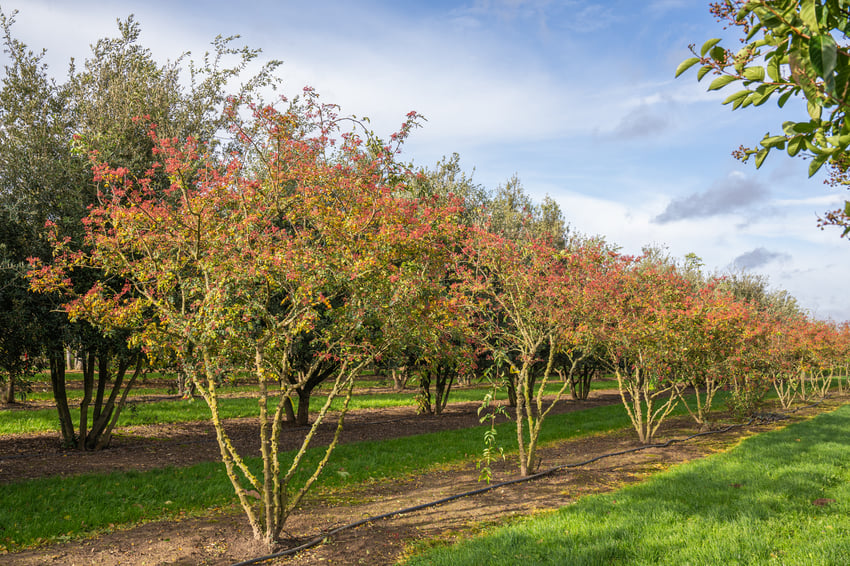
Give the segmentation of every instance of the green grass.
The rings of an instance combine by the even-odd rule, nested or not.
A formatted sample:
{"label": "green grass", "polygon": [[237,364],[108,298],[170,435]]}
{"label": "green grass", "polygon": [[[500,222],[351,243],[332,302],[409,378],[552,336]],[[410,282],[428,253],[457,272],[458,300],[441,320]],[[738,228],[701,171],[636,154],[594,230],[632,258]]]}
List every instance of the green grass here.
{"label": "green grass", "polygon": [[[758,564],[845,565],[850,555],[850,415],[850,404],[835,411],[779,430],[746,439],[732,451],[681,466],[654,477],[644,483],[604,495],[588,497],[558,511],[527,518],[451,547],[436,548],[411,558],[407,565],[552,564],[591,565],[605,564],[670,565]],[[812,503],[822,498],[835,501],[821,507]]]}
{"label": "green grass", "polygon": [[[209,509],[232,505],[234,495],[220,463],[205,463],[191,467],[140,472],[45,478],[0,486],[0,547],[16,548],[104,531],[112,525],[126,525],[189,514],[205,514]],[[369,482],[406,476],[432,467],[474,459],[482,451],[484,426],[470,429],[446,431],[378,442],[362,442],[342,445],[337,448],[317,488],[326,492],[350,492]],[[630,425],[622,405],[611,405],[549,417],[541,435],[543,442],[620,429]],[[497,426],[499,442],[509,451],[515,449],[515,434],[512,422]],[[314,462],[322,456],[321,449],[310,450],[309,460]],[[291,459],[291,454],[284,454],[283,460]]]}
{"label": "green grass", "polygon": [[[119,417],[118,426],[128,426],[161,423],[175,423],[208,420],[211,415],[206,404],[201,398],[190,401],[179,399],[133,404],[131,398]],[[53,431],[59,431],[59,422],[55,408],[15,410],[0,410],[0,435]],[[363,395],[355,394],[350,404],[351,409],[400,407],[416,405],[414,389],[405,392]],[[259,412],[257,400],[249,397],[229,398],[224,397],[218,400],[222,418],[256,417]],[[453,390],[450,396],[450,402],[479,401],[484,397],[484,388]],[[319,394],[311,396],[310,411],[318,411],[325,402],[326,396]],[[79,422],[79,410],[71,408],[73,422]],[[342,399],[336,399],[331,408],[338,411],[342,406]],[[557,384],[549,384],[546,391],[553,393],[557,391]],[[505,392],[500,392],[498,399],[506,399]]]}
{"label": "green grass", "polygon": [[[141,396],[148,395],[165,395],[174,394],[173,390],[168,390],[170,388],[134,387],[128,397],[130,399]],[[41,400],[54,400],[52,391],[33,391],[26,394],[26,400],[34,401]],[[80,389],[68,389],[66,394],[69,401],[79,401],[83,396],[83,391]]]}

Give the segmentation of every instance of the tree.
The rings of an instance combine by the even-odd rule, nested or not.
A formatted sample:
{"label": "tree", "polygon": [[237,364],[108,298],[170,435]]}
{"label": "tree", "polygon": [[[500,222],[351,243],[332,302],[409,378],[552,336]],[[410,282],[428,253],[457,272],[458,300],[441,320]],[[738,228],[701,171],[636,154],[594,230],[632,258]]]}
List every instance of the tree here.
{"label": "tree", "polygon": [[541,239],[547,240],[557,248],[563,248],[568,231],[559,204],[547,195],[541,204],[535,204],[525,191],[519,178],[515,175],[505,183],[497,188],[486,204],[486,229],[515,241]]}
{"label": "tree", "polygon": [[[570,307],[564,296],[567,273],[559,251],[541,239],[517,242],[503,236],[480,230],[473,230],[458,258],[457,273],[458,287],[465,295],[465,303],[479,342],[484,346],[496,364],[506,368],[516,389],[515,417],[521,475],[528,475],[535,465],[537,442],[544,419],[567,389],[568,383],[564,382],[548,406],[544,401],[545,388],[554,374],[554,358],[562,350],[564,326],[562,313]],[[536,369],[540,367],[538,379]]]}
{"label": "tree", "polygon": [[6,260],[0,260],[0,384],[4,385],[0,401],[9,404],[15,403],[17,397],[26,395],[26,381],[35,374],[37,356],[39,349],[39,324],[33,312],[37,307],[32,296],[28,291],[28,282],[25,276],[25,272],[19,262],[13,263]]}
{"label": "tree", "polygon": [[468,226],[482,226],[484,222],[484,216],[490,197],[487,190],[482,186],[473,181],[473,174],[466,174],[461,167],[459,154],[453,153],[451,157],[444,157],[431,168],[421,168],[410,175],[407,181],[407,190],[414,198],[424,198],[433,197],[458,199],[463,207],[461,217],[464,224]]}
{"label": "tree", "polygon": [[15,15],[8,17],[0,10],[4,52],[9,56],[0,88],[0,265],[0,300],[3,320],[0,342],[0,367],[4,368],[7,401],[14,401],[14,389],[23,369],[47,349],[61,346],[67,330],[60,316],[52,312],[50,300],[30,294],[26,277],[26,258],[33,256],[45,257],[50,252],[43,223],[49,219],[59,223],[84,211],[76,192],[64,189],[77,184],[85,169],[84,160],[71,156],[71,107],[68,90],[54,83],[48,76],[43,62],[44,52],[34,53],[10,34]]}
{"label": "tree", "polygon": [[602,323],[594,301],[593,291],[598,281],[605,278],[611,266],[617,263],[618,253],[600,237],[589,238],[575,234],[569,240],[561,256],[564,272],[562,290],[564,303],[561,310],[562,320],[562,346],[555,358],[557,370],[561,376],[569,385],[571,395],[574,400],[583,400],[588,398],[592,377],[607,366],[604,361],[604,349],[598,330]]}
{"label": "tree", "polygon": [[684,363],[683,374],[676,390],[680,400],[697,424],[704,429],[710,428],[710,413],[716,393],[729,385],[730,376],[735,375],[734,360],[744,357],[744,351],[764,349],[763,334],[758,333],[758,319],[756,311],[745,303],[736,299],[720,286],[722,282],[715,279],[707,281],[701,286],[694,289],[689,308],[684,314],[680,346]]}
{"label": "tree", "polygon": [[[694,56],[683,61],[676,70],[676,76],[699,64],[698,81],[711,73],[714,77],[707,90],[718,90],[734,83],[744,86],[723,101],[734,109],[762,105],[773,97],[782,108],[791,97],[801,96],[807,101],[808,119],[784,121],[781,133],[766,134],[757,148],[741,148],[735,154],[744,161],[754,155],[756,167],[760,167],[772,149],[785,150],[790,157],[801,155],[810,160],[809,175],[814,175],[826,162],[842,170],[850,138],[850,125],[847,120],[847,112],[850,107],[850,48],[840,40],[850,32],[846,1],[840,0],[725,0],[711,3],[711,11],[724,25],[741,29],[744,46],[735,53],[721,46],[720,39],[709,39],[697,52],[694,45],[689,46]],[[850,200],[843,209],[828,214],[825,223],[843,225],[845,237],[850,231],[846,220],[850,212]]]}
{"label": "tree", "polygon": [[[11,35],[14,18],[0,13],[6,51],[10,57],[0,96],[3,144],[0,148],[0,177],[3,218],[9,218],[24,238],[6,245],[19,263],[29,256],[50,261],[45,224],[49,220],[60,238],[66,238],[73,249],[84,246],[81,221],[90,205],[97,203],[97,191],[86,157],[75,151],[76,144],[98,151],[102,158],[141,177],[154,149],[145,126],[136,119],[144,115],[159,123],[162,135],[194,136],[210,140],[212,150],[217,146],[215,137],[225,127],[221,114],[228,80],[237,78],[259,52],[231,46],[234,38],[216,38],[213,55],[207,54],[199,66],[189,62],[189,88],[180,83],[180,68],[187,56],[160,65],[149,51],[138,44],[140,27],[133,17],[118,22],[119,37],[98,40],[81,71],[72,66],[65,84],[49,79],[42,52],[35,55]],[[106,446],[127,395],[146,362],[140,350],[127,350],[126,337],[115,330],[107,337],[83,321],[71,325],[65,316],[54,312],[62,297],[44,296],[30,299],[29,313],[45,328],[38,348],[50,361],[52,387],[65,444],[82,449],[97,449]],[[70,347],[84,359],[82,415],[78,424],[73,422],[65,389],[65,351]],[[258,88],[273,81],[272,72],[279,62],[272,61],[245,82],[236,93],[249,96]],[[115,284],[95,269],[87,269],[73,274],[78,293],[84,291],[97,281],[106,286]],[[162,176],[151,180],[154,185],[165,188],[170,181]],[[229,67],[220,64],[226,57],[235,56],[236,64]],[[136,368],[126,380],[127,369]]]}
{"label": "tree", "polygon": [[693,300],[692,284],[678,273],[673,265],[660,261],[650,253],[639,258],[621,257],[603,276],[593,281],[594,306],[600,317],[599,332],[603,334],[602,340],[609,365],[616,375],[622,401],[642,444],[650,443],[662,422],[675,407],[678,400],[675,391],[690,370],[686,359],[688,316]]}
{"label": "tree", "polygon": [[[430,297],[430,284],[449,258],[444,242],[452,237],[459,209],[404,197],[393,155],[416,121],[412,113],[392,142],[375,152],[370,140],[340,129],[347,122],[309,90],[281,113],[269,106],[256,106],[253,121],[241,122],[238,105],[227,108],[236,139],[235,151],[219,156],[192,138],[183,142],[151,133],[156,159],[144,177],[134,177],[127,168],[108,166],[93,153],[95,176],[101,187],[99,202],[84,221],[87,249],[75,251],[64,238],[55,240],[55,262],[32,271],[36,288],[70,290],[68,273],[93,267],[124,283],[120,288],[96,283],[84,294],[72,298],[65,306],[72,317],[86,319],[102,329],[133,328],[133,341],[152,356],[164,351],[177,355],[209,407],[226,471],[257,539],[274,545],[285,521],[321,473],[339,439],[356,374],[389,348],[396,333],[381,327],[381,320],[394,320],[398,329],[408,327]],[[249,367],[258,381],[259,429],[263,471],[257,473],[234,448],[218,410],[218,373]],[[311,355],[300,358],[318,365],[333,359],[332,388],[297,453],[287,461],[280,453],[278,440],[287,404],[310,372],[292,361],[300,336],[311,333]],[[343,398],[333,440],[305,478],[298,479],[310,442],[328,415],[333,400]],[[152,181],[161,173],[172,182],[162,191]]]}

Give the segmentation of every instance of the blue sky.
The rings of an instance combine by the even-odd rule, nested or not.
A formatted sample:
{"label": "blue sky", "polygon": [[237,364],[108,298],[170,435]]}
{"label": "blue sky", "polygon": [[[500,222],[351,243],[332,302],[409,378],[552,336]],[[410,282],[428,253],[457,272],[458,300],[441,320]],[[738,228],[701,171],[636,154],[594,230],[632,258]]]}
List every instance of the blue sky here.
{"label": "blue sky", "polygon": [[824,186],[822,177],[807,179],[805,161],[776,153],[759,169],[735,161],[729,153],[742,144],[753,146],[768,132],[779,133],[782,120],[805,117],[805,107],[790,103],[780,111],[774,103],[734,112],[719,103],[728,93],[708,93],[692,71],[674,80],[676,64],[690,55],[686,46],[728,34],[711,18],[704,0],[586,0],[352,1],[173,1],[0,0],[3,11],[19,10],[14,34],[33,48],[47,47],[49,65],[62,78],[70,56],[83,61],[96,38],[116,34],[115,20],[134,13],[143,30],[142,43],[164,60],[187,50],[199,58],[216,35],[240,34],[247,45],[262,48],[265,56],[285,61],[280,70],[286,93],[293,94],[306,84],[315,88],[325,101],[341,104],[343,113],[370,117],[377,133],[387,134],[396,129],[407,112],[415,109],[428,119],[406,147],[405,157],[419,165],[432,165],[444,155],[459,152],[462,166],[480,183],[492,189],[516,174],[532,198],[554,197],[574,231],[602,235],[631,254],[648,244],[665,245],[674,256],[696,253],[710,270],[746,269],[769,277],[773,286],[789,290],[816,318],[850,319],[846,285],[850,271],[848,243],[834,230],[818,230],[817,215],[842,203],[846,195]]}

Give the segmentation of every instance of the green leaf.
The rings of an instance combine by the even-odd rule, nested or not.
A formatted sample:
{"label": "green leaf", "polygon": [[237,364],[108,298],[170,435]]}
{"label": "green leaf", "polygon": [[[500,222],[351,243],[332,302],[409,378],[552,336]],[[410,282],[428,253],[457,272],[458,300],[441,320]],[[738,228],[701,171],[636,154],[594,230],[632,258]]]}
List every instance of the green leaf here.
{"label": "green leaf", "polygon": [[719,38],[715,38],[709,40],[704,43],[701,49],[700,53],[703,58],[709,50],[714,46],[722,40]]}
{"label": "green leaf", "polygon": [[680,63],[675,72],[675,77],[677,77],[694,65],[700,61],[700,58],[696,57],[692,57],[687,59],[681,63]]}
{"label": "green leaf", "polygon": [[823,154],[823,150],[814,143],[813,139],[807,136],[803,138],[806,149],[811,152],[818,155]]}
{"label": "green leaf", "polygon": [[769,152],[769,148],[762,149],[756,154],[755,163],[757,169],[761,167],[762,164],[767,156]]}
{"label": "green leaf", "polygon": [[749,102],[754,106],[759,106],[763,104],[767,101],[768,97],[762,93],[758,92],[754,93]]}
{"label": "green leaf", "polygon": [[709,72],[712,70],[711,66],[706,65],[701,68],[698,72],[697,78],[700,82],[704,76]]}
{"label": "green leaf", "polygon": [[764,26],[768,28],[775,35],[783,35],[783,32],[787,26],[786,26],[781,18],[772,12],[762,8],[755,8],[753,11]]}
{"label": "green leaf", "polygon": [[774,85],[767,88],[762,88],[764,85],[757,90],[758,97],[754,97],[753,104],[755,106],[759,106],[765,103],[769,99],[771,95],[778,87]]}
{"label": "green leaf", "polygon": [[767,68],[767,73],[771,80],[775,82],[780,82],[782,79],[780,71],[780,63],[778,57],[773,57],[768,61]]}
{"label": "green leaf", "polygon": [[811,38],[809,45],[809,58],[814,68],[818,75],[824,78],[831,77],[835,69],[837,54],[837,46],[833,38],[828,35],[817,35]]}
{"label": "green leaf", "polygon": [[814,158],[811,162],[808,169],[808,174],[810,178],[819,170],[829,157],[829,153],[824,153]]}
{"label": "green leaf", "polygon": [[762,29],[762,24],[760,21],[753,25],[748,33],[745,40],[748,41],[753,37],[757,34],[756,33]]}
{"label": "green leaf", "polygon": [[808,134],[814,132],[817,126],[811,122],[799,122],[787,121],[783,123],[783,130],[787,136],[791,136],[799,134]]}
{"label": "green leaf", "polygon": [[792,95],[793,91],[789,90],[782,94],[778,100],[778,105],[781,109],[782,108],[790,97]]}
{"label": "green leaf", "polygon": [[796,156],[804,146],[803,139],[802,135],[791,139],[787,145],[787,149],[788,155],[792,157]]}
{"label": "green leaf", "polygon": [[718,45],[713,47],[710,51],[710,55],[713,60],[719,63],[725,62],[726,58],[726,50],[722,47]]}
{"label": "green leaf", "polygon": [[751,91],[745,90],[741,90],[731,95],[724,100],[722,104],[728,104],[742,98],[746,97]]}
{"label": "green leaf", "polygon": [[836,75],[835,73],[834,83],[835,89],[839,92],[845,92],[848,86],[848,78],[850,78],[850,68],[847,64],[841,65],[837,64]]}
{"label": "green leaf", "polygon": [[723,75],[713,80],[708,89],[708,91],[717,90],[737,80],[737,78],[733,76],[727,75]]}
{"label": "green leaf", "polygon": [[774,136],[766,137],[760,142],[763,147],[768,149],[778,147],[782,146],[786,142],[786,138],[783,134],[782,136]]}
{"label": "green leaf", "polygon": [[816,32],[819,28],[816,12],[816,4],[815,0],[802,0],[800,11],[800,15],[804,23],[809,29],[810,32]]}
{"label": "green leaf", "polygon": [[747,80],[758,81],[763,81],[765,76],[765,71],[763,67],[759,66],[745,68],[742,73]]}
{"label": "green leaf", "polygon": [[818,121],[821,119],[822,109],[820,102],[821,101],[809,99],[807,105],[807,110],[812,120],[816,120]]}

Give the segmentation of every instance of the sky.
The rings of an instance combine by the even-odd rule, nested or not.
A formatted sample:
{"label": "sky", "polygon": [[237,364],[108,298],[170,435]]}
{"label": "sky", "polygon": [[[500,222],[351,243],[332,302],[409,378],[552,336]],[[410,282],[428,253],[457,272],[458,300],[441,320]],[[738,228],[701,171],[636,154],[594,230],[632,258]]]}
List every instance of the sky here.
{"label": "sky", "polygon": [[728,47],[738,46],[736,37],[713,19],[704,0],[414,0],[229,0],[109,0],[0,0],[0,7],[8,15],[18,9],[13,35],[34,49],[47,48],[47,62],[59,81],[65,77],[69,58],[84,61],[97,38],[117,35],[116,19],[134,14],[142,29],[141,43],[163,62],[189,50],[199,60],[217,35],[240,35],[242,44],[263,49],[263,59],[281,59],[282,93],[292,96],[306,86],[314,87],[324,101],[339,104],[344,115],[368,116],[376,133],[387,136],[398,128],[409,111],[417,111],[427,119],[405,146],[403,158],[419,166],[434,166],[441,157],[459,153],[461,165],[480,184],[493,190],[516,174],[529,196],[538,201],[548,195],[559,203],[572,232],[603,236],[626,253],[638,254],[645,245],[663,246],[676,258],[692,252],[701,258],[708,272],[746,271],[768,277],[772,288],[788,290],[814,318],[850,320],[847,284],[850,274],[850,243],[835,229],[819,230],[817,216],[842,204],[848,195],[823,183],[824,175],[807,178],[807,161],[772,152],[761,168],[735,160],[730,153],[740,145],[755,146],[766,133],[780,133],[783,120],[806,119],[805,104],[791,101],[781,110],[773,102],[733,112],[720,102],[733,91],[706,92],[710,77],[698,84],[695,69],[674,79],[676,65],[691,55],[687,47],[720,36]]}

